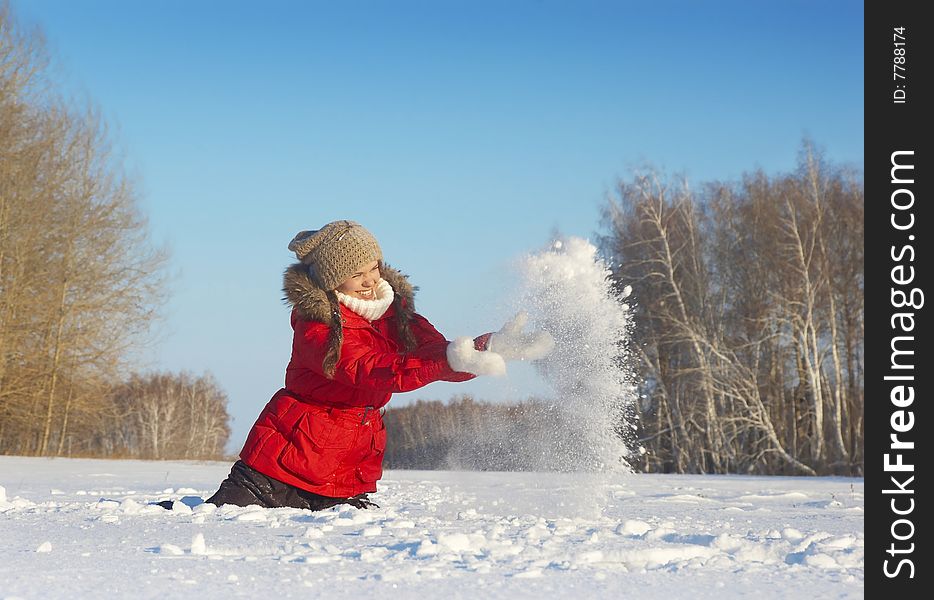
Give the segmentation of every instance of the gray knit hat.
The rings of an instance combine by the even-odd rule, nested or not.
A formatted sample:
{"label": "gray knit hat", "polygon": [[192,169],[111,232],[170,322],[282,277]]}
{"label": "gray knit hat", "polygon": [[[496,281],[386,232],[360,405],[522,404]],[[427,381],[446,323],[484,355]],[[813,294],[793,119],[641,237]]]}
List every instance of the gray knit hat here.
{"label": "gray knit hat", "polygon": [[352,221],[342,220],[329,223],[318,230],[299,232],[287,246],[301,262],[310,266],[312,275],[323,288],[328,291],[333,290],[355,273],[363,264],[382,259],[382,252],[374,236],[361,225]]}

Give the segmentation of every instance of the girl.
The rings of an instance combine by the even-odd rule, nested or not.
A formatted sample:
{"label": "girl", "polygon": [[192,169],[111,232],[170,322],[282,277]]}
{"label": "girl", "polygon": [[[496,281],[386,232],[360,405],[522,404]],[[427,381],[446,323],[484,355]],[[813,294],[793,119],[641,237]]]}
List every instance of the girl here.
{"label": "girl", "polygon": [[286,371],[285,386],[274,395],[256,420],[237,461],[209,503],[300,508],[318,510],[344,503],[363,509],[374,505],[367,497],[381,477],[386,437],[381,411],[395,392],[411,391],[434,381],[466,381],[478,375],[504,375],[506,359],[538,359],[549,353],[554,344],[547,332],[523,333],[524,315],[518,316],[497,333],[448,341],[423,317],[414,311],[414,288],[402,274],[382,262],[382,251],[372,234],[356,222],[335,220],[316,231],[300,231],[288,246],[300,261],[287,268],[284,279],[285,300],[292,306],[291,322],[294,333],[291,359]]}

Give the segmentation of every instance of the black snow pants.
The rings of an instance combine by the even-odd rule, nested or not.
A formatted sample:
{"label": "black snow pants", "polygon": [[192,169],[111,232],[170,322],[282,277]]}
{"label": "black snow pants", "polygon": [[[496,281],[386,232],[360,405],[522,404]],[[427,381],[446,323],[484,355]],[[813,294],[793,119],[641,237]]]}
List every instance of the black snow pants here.
{"label": "black snow pants", "polygon": [[239,460],[234,463],[228,476],[221,484],[217,492],[204,502],[219,506],[225,504],[240,506],[257,505],[267,508],[288,507],[313,510],[321,510],[341,504],[348,504],[357,508],[368,508],[378,506],[368,500],[365,493],[349,498],[337,498],[318,495],[269,477],[255,470]]}

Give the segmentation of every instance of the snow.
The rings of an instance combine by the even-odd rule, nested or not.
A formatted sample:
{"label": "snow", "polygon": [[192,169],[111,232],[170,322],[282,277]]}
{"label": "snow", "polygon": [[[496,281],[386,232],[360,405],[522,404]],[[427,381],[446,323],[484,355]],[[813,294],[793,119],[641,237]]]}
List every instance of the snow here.
{"label": "snow", "polygon": [[[539,460],[540,470],[581,471],[631,471],[626,458],[631,451],[616,432],[627,407],[634,404],[637,393],[626,344],[632,329],[628,304],[621,301],[632,291],[627,287],[620,295],[613,289],[610,268],[598,255],[597,247],[581,237],[552,242],[550,249],[526,257],[521,266],[523,285],[520,304],[528,309],[533,325],[548,331],[556,341],[555,349],[550,355],[535,363],[536,368],[553,390],[560,416],[550,445],[552,451],[539,454],[549,457],[547,461]],[[566,440],[557,445],[553,440]]]}
{"label": "snow", "polygon": [[[862,479],[625,474],[388,471],[372,498],[381,508],[367,510],[339,507],[324,512],[201,504],[230,470],[228,463],[118,461],[0,457],[0,600],[16,598],[330,598],[334,597],[453,598],[740,598],[862,598],[864,589],[863,486]],[[175,499],[172,512],[148,503]]]}
{"label": "snow", "polygon": [[[506,294],[512,304],[512,310],[524,312],[528,317],[527,332],[547,331],[555,342],[554,350],[542,359],[529,361],[547,388],[539,397],[540,407],[525,416],[522,428],[507,418],[498,423],[484,423],[483,429],[458,438],[448,457],[447,465],[456,469],[465,467],[486,470],[501,468],[505,457],[517,464],[543,471],[582,472],[630,472],[628,457],[633,453],[645,453],[632,439],[622,439],[618,431],[634,432],[636,425],[625,421],[632,416],[637,394],[628,343],[632,327],[630,308],[623,300],[633,291],[627,286],[620,292],[614,288],[609,267],[598,255],[596,247],[584,238],[571,237],[552,242],[543,250],[525,256],[515,263],[517,289]],[[527,397],[521,388],[515,388],[515,398]],[[493,450],[478,454],[477,447]],[[509,369],[514,369],[518,364],[510,360]]]}

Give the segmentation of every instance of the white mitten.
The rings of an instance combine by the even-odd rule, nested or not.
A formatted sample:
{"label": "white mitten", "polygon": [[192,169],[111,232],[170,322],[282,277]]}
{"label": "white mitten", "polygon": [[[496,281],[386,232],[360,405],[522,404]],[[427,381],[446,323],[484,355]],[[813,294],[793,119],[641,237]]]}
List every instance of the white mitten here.
{"label": "white mitten", "polygon": [[448,362],[454,371],[471,373],[477,375],[487,375],[500,376],[506,374],[506,366],[503,358],[499,353],[488,351],[479,351],[475,349],[474,340],[468,337],[459,337],[447,345],[446,354]]}
{"label": "white mitten", "polygon": [[488,350],[498,353],[506,360],[537,360],[545,357],[554,349],[555,343],[553,338],[548,332],[543,330],[523,333],[528,317],[527,313],[523,311],[516,315],[513,319],[504,325],[502,329],[491,336],[488,346]]}

